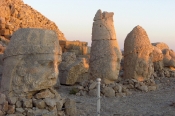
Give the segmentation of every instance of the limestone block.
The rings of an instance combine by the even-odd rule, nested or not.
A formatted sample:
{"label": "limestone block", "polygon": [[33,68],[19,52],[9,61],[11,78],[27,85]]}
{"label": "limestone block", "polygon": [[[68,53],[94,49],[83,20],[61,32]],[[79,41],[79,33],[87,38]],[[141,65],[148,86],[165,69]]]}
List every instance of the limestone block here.
{"label": "limestone block", "polygon": [[21,101],[17,101],[15,105],[16,107],[17,108],[23,107],[22,106],[22,102]]}
{"label": "limestone block", "polygon": [[63,106],[64,101],[62,100],[60,100],[56,102],[57,111],[61,111]]}
{"label": "limestone block", "polygon": [[139,81],[143,81],[150,78],[154,70],[152,59],[153,55],[152,54],[153,48],[151,44],[147,34],[145,30],[140,26],[136,26],[127,36],[124,43],[124,78],[136,79]]}
{"label": "limestone block", "polygon": [[1,91],[6,94],[10,94],[7,96],[18,96],[22,95],[23,96],[29,93],[29,91],[36,91],[49,88],[56,84],[58,76],[58,65],[61,61],[61,52],[58,39],[56,34],[54,31],[41,29],[31,28],[23,28],[25,29],[20,29],[13,34],[10,42],[4,53],[4,64],[3,68],[7,69],[9,70],[4,70],[1,83]]}
{"label": "limestone block", "polygon": [[32,108],[33,107],[32,100],[33,99],[27,99],[23,100],[23,107],[26,108]]}
{"label": "limestone block", "polygon": [[101,78],[103,83],[110,84],[108,83],[113,83],[118,77],[120,66],[121,56],[121,52],[117,43],[115,30],[113,22],[113,17],[114,13],[110,12],[103,12],[102,14],[101,10],[98,10],[94,18],[93,26],[92,31],[92,41],[90,55],[89,77],[94,80],[96,80],[96,78]]}
{"label": "limestone block", "polygon": [[74,82],[78,82],[77,81],[81,76],[81,74],[88,72],[88,67],[89,67],[85,60],[87,59],[83,58],[81,59],[77,59],[73,64],[69,65],[63,73],[62,74],[60,70],[59,80],[60,78],[60,82],[61,84],[72,85],[76,83]]}
{"label": "limestone block", "polygon": [[14,114],[15,112],[15,105],[8,105],[8,109],[7,113],[10,114]]}
{"label": "limestone block", "polygon": [[54,98],[55,95],[52,93],[47,89],[46,90],[42,90],[34,96],[38,99],[45,98]]}
{"label": "limestone block", "polygon": [[111,87],[104,87],[102,91],[105,96],[108,97],[114,97],[115,96],[115,92],[113,88]]}
{"label": "limestone block", "polygon": [[54,99],[49,98],[45,98],[44,100],[47,105],[51,107],[55,107],[56,105],[56,103]]}
{"label": "limestone block", "polygon": [[8,102],[13,105],[16,104],[17,98],[18,97],[8,97]]}
{"label": "limestone block", "polygon": [[90,83],[89,90],[94,89],[95,89],[96,85],[97,87],[97,82],[93,82],[91,85]]}
{"label": "limestone block", "polygon": [[65,107],[65,114],[68,115],[73,116],[77,116],[77,110],[75,101],[68,98],[67,100],[66,98],[66,101],[64,105]]}
{"label": "limestone block", "polygon": [[37,100],[34,100],[34,106],[35,106],[40,109],[45,109],[46,105],[44,101],[41,99]]}
{"label": "limestone block", "polygon": [[23,108],[16,108],[15,110],[17,111],[15,112],[22,113],[25,111]]}

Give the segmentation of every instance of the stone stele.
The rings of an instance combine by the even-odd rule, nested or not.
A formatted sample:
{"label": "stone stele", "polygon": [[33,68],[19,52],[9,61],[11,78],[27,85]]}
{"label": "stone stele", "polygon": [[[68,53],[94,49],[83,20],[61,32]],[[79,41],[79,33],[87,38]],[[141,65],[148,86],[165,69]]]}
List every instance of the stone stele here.
{"label": "stone stele", "polygon": [[154,70],[152,60],[153,55],[152,54],[153,48],[151,44],[147,34],[145,30],[140,26],[136,26],[127,36],[124,43],[124,78],[129,78],[133,79],[133,78],[138,80],[139,81],[143,81],[151,77],[151,73],[152,74]]}
{"label": "stone stele", "polygon": [[112,12],[103,12],[103,14],[101,10],[98,10],[94,18],[93,26],[92,31],[92,40],[90,56],[89,75],[91,79],[95,80],[97,78],[101,78],[103,83],[108,84],[112,83],[116,80],[118,79],[119,70],[120,70],[121,53],[116,37],[115,29],[114,26],[113,21],[113,17],[114,13]]}
{"label": "stone stele", "polygon": [[30,92],[34,92],[42,89],[46,89],[56,84],[58,76],[58,65],[61,61],[61,52],[57,35],[54,31],[41,29],[31,28],[23,28],[18,30],[12,35],[12,36],[11,40],[6,50],[5,51],[3,60],[4,60],[3,72],[2,77],[1,88],[1,92],[4,93],[9,96],[24,96],[28,93]]}

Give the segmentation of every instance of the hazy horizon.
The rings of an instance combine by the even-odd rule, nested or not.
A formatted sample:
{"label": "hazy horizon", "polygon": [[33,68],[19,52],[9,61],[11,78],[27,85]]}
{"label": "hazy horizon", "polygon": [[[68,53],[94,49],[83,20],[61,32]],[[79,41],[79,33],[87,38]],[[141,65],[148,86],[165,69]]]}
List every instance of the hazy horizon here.
{"label": "hazy horizon", "polygon": [[52,1],[46,0],[23,0],[25,4],[29,5],[52,21],[55,22],[58,27],[64,34],[67,40],[77,40],[84,41],[88,42],[89,47],[91,44],[91,38],[93,19],[98,9],[109,12],[114,12],[114,24],[116,32],[118,42],[121,49],[123,49],[125,39],[127,35],[135,26],[140,25],[145,29],[147,33],[151,43],[162,42],[166,43],[169,47],[175,51],[175,46],[173,45],[175,42],[175,20],[174,22],[175,16],[175,1],[171,0],[167,1],[161,0],[157,0],[153,1],[149,0],[145,1],[133,0],[132,1],[126,0],[111,0],[107,1],[103,0],[98,0],[94,1],[90,0],[88,1],[84,0],[75,0],[71,2],[68,0],[63,0],[65,1],[59,0]]}

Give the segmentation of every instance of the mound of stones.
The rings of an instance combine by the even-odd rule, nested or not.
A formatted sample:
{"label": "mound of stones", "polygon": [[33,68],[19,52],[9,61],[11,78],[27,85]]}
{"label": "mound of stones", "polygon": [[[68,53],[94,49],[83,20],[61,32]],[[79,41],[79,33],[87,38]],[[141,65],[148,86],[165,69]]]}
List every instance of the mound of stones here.
{"label": "mound of stones", "polygon": [[76,115],[77,113],[76,104],[74,100],[61,98],[61,96],[52,88],[47,88],[49,89],[44,89],[37,92],[32,95],[33,94],[30,94],[26,97],[11,97],[7,96],[4,94],[0,93],[0,116],[40,116],[66,116],[64,115],[71,116],[78,116]]}
{"label": "mound of stones", "polygon": [[[158,87],[155,82],[154,77],[153,75],[149,80],[146,80],[142,82],[137,81],[139,80],[133,79],[124,79],[119,77],[118,81],[112,84],[101,84],[101,96],[110,97],[124,97],[130,95],[134,92],[139,91],[146,92],[151,91],[155,91]],[[72,89],[70,93],[73,91],[75,91],[74,95],[75,93],[78,96],[83,96],[87,95],[92,96],[97,96],[97,82],[92,80],[87,80],[85,81],[80,83],[80,84],[73,88]]]}
{"label": "mound of stones", "polygon": [[10,38],[13,33],[14,32],[20,28],[26,28],[30,27],[37,28],[42,28],[56,31],[57,35],[60,41],[61,40],[66,40],[63,33],[59,30],[55,23],[51,21],[40,13],[34,9],[30,6],[26,4],[21,0],[1,0],[0,3],[0,36],[4,36],[6,38],[10,39]]}

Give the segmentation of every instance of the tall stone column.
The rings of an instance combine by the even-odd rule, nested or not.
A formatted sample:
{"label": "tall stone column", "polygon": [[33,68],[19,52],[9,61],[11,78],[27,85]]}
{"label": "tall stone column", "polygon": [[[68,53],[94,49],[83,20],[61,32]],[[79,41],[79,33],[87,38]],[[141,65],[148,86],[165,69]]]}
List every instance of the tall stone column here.
{"label": "tall stone column", "polygon": [[151,77],[151,75],[154,71],[152,59],[152,54],[153,48],[151,44],[147,34],[145,30],[140,26],[136,26],[127,36],[124,43],[124,78],[127,78],[136,79],[139,81],[143,81]]}
{"label": "tall stone column", "polygon": [[91,79],[101,78],[102,79],[102,83],[108,84],[112,83],[116,80],[117,80],[120,68],[121,54],[121,52],[117,41],[116,36],[115,30],[113,22],[113,17],[114,13],[112,12],[103,12],[103,14],[101,10],[98,10],[94,18],[93,26],[92,31],[92,40],[90,56],[90,62],[89,75]]}

